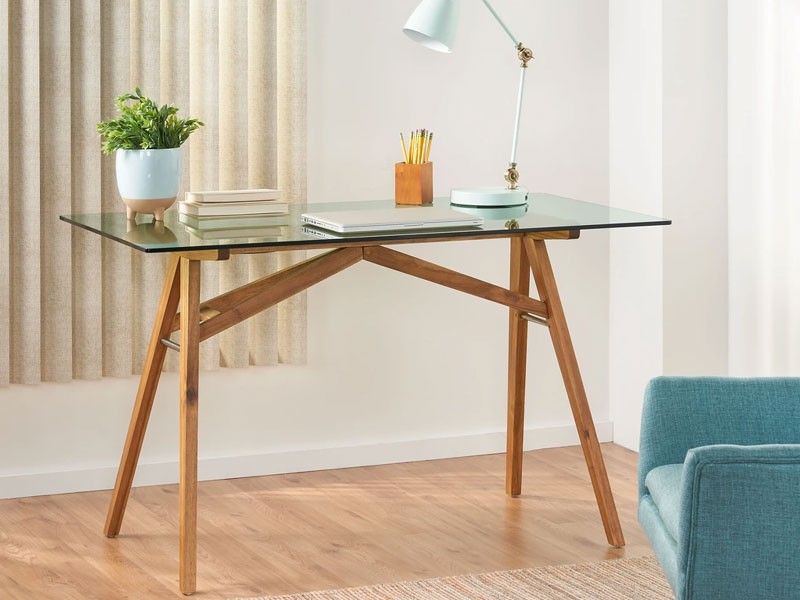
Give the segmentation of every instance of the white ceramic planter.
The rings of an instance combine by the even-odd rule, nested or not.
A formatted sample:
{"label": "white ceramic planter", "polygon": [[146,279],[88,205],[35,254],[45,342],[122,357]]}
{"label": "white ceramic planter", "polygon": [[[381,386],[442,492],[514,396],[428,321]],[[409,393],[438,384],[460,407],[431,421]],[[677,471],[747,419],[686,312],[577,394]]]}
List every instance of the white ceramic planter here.
{"label": "white ceramic planter", "polygon": [[134,219],[137,213],[153,214],[156,221],[163,221],[164,213],[176,200],[180,184],[181,170],[181,148],[142,150],[116,150],[116,173],[119,192],[127,208],[127,218]]}

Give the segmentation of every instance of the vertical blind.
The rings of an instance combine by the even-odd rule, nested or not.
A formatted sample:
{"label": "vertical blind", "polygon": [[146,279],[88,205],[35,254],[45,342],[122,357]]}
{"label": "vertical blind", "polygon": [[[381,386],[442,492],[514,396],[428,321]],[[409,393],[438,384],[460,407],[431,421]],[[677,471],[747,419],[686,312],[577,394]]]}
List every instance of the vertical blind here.
{"label": "vertical blind", "polygon": [[[200,118],[207,124],[184,145],[182,190],[278,187],[290,202],[305,198],[306,82],[305,0],[0,0],[0,321],[0,384],[129,376],[141,369],[166,265],[166,257],[148,256],[58,221],[58,214],[123,211],[116,187],[113,156],[101,155],[96,123],[114,116],[113,97],[139,86],[145,95],[179,106],[182,115]],[[305,361],[305,297],[300,295],[206,342],[201,349],[204,369]],[[204,265],[202,294],[206,298],[281,268],[299,256],[238,256],[224,263]],[[177,362],[173,355],[166,366],[174,369]]]}

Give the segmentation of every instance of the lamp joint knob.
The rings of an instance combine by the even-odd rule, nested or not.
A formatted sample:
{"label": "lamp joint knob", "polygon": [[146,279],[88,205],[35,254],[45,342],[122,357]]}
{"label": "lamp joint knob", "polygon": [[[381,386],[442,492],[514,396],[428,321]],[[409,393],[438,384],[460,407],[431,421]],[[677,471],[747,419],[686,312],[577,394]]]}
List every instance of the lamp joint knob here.
{"label": "lamp joint knob", "polygon": [[521,68],[527,68],[528,62],[534,58],[532,50],[526,47],[520,42],[516,48],[518,52],[518,57],[521,62]]}
{"label": "lamp joint knob", "polygon": [[519,173],[516,167],[518,163],[510,163],[505,175],[505,179],[508,183],[508,189],[517,189],[517,185],[520,177]]}

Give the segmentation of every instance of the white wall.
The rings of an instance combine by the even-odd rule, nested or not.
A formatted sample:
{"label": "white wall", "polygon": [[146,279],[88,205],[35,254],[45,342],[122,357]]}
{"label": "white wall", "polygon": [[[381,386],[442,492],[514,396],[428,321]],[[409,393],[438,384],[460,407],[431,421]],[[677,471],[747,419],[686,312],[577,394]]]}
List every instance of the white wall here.
{"label": "white wall", "polygon": [[[201,379],[200,441],[201,478],[236,476],[501,451],[504,447],[507,312],[502,308],[363,263],[309,291],[309,365],[207,373]],[[315,201],[392,197],[394,164],[398,159],[398,132],[417,127],[434,129],[435,192],[446,195],[451,186],[498,183],[507,163],[518,73],[513,49],[478,1],[463,3],[461,34],[454,55],[437,55],[412,44],[399,30],[416,1],[339,0],[309,3],[309,199]],[[535,189],[603,203],[608,201],[608,3],[594,0],[512,2],[496,0],[496,8],[537,55],[528,76],[519,160],[524,183]],[[0,497],[111,487],[137,383],[131,379],[0,389]],[[587,231],[578,242],[553,242],[552,256],[601,439],[610,440],[608,389],[608,234]],[[545,330],[531,329],[527,447],[576,443],[570,413]],[[174,374],[164,375],[136,478],[138,484],[177,480],[177,383]],[[474,242],[405,249],[418,255],[503,285],[507,282],[507,243]]]}
{"label": "white wall", "polygon": [[[662,175],[662,0],[610,0],[609,11],[610,127],[610,202],[612,206],[658,215],[663,213]],[[649,378],[661,374],[663,365],[662,228],[636,228],[614,232],[610,237],[610,305],[609,309],[610,403],[615,430],[615,441],[629,448],[638,448],[642,392]]]}
{"label": "white wall", "polygon": [[727,121],[727,0],[670,0],[664,3],[663,19],[663,213],[674,221],[664,232],[664,373],[678,375],[726,375],[728,371],[728,308]]}
{"label": "white wall", "polygon": [[657,375],[727,375],[728,318],[727,157],[727,5],[726,0],[611,0],[609,16],[610,60],[610,173],[611,205],[671,217],[673,224],[662,231],[644,229],[612,233],[610,256],[610,379],[611,414],[617,443],[637,450],[643,390],[648,380]]}

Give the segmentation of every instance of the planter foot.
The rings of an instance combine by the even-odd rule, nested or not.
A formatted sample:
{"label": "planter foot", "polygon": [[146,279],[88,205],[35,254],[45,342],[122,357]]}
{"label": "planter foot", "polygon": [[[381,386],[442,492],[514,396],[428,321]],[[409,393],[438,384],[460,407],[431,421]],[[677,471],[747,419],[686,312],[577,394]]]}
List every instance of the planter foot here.
{"label": "planter foot", "polygon": [[162,222],[164,219],[165,211],[175,203],[177,197],[173,196],[174,197],[161,198],[134,199],[123,197],[123,201],[126,205],[127,219],[133,219],[139,214],[145,215],[152,214],[156,222]]}

